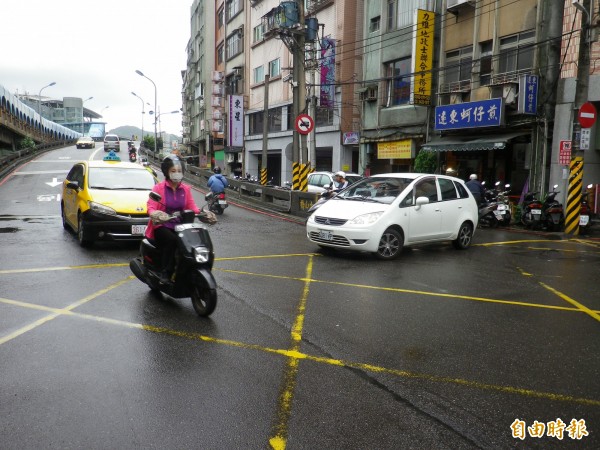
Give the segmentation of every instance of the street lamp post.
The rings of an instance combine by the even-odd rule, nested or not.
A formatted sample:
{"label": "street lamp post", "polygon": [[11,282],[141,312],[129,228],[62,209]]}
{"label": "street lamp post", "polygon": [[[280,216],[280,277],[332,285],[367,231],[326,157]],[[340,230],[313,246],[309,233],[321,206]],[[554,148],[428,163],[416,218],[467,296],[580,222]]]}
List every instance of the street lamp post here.
{"label": "street lamp post", "polygon": [[90,97],[82,101],[82,109],[81,128],[81,132],[83,135],[85,130],[84,123],[84,108],[83,104],[87,101],[93,99],[93,96],[90,96]]}
{"label": "street lamp post", "polygon": [[[154,113],[156,116],[157,106],[157,89],[156,85],[153,80],[143,74],[140,70],[136,70],[136,73],[141,76],[151,81],[154,86]],[[154,152],[156,158],[157,154],[157,134],[156,121],[155,119],[154,128]]]}
{"label": "street lamp post", "polygon": [[41,88],[39,92],[38,99],[38,113],[41,117],[41,94],[44,89],[48,87],[54,86],[57,83],[55,82],[51,82],[51,83]]}
{"label": "street lamp post", "polygon": [[144,143],[144,121],[145,107],[145,103],[143,99],[134,92],[131,92],[132,94],[133,95],[139,99],[142,103],[142,114],[141,141],[140,146],[141,148],[143,141]]}

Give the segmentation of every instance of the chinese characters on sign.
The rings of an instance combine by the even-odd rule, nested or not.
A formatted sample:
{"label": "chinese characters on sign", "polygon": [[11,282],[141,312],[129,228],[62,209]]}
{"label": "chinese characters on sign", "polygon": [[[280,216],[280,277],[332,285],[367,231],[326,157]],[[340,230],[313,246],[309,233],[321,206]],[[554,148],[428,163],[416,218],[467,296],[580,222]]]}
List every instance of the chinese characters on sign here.
{"label": "chinese characters on sign", "polygon": [[243,147],[243,122],[244,118],[243,109],[243,96],[235,95],[230,95],[229,116],[229,147]]}
{"label": "chinese characters on sign", "polygon": [[500,126],[504,124],[504,105],[502,97],[494,99],[440,106],[435,107],[435,130],[441,131],[455,129]]}
{"label": "chinese characters on sign", "polygon": [[559,164],[564,165],[568,165],[570,164],[571,156],[571,151],[572,147],[571,142],[570,140],[562,140],[561,142],[560,140],[559,157]]}
{"label": "chinese characters on sign", "polygon": [[559,418],[555,420],[546,423],[535,420],[529,427],[524,420],[516,419],[510,426],[513,438],[523,440],[528,436],[534,438],[551,437],[563,440],[565,436],[575,440],[580,440],[585,436],[589,435],[584,419],[577,420],[573,418],[568,425]]}
{"label": "chinese characters on sign", "polygon": [[519,86],[518,109],[519,113],[537,115],[537,103],[538,81],[538,75],[523,75],[519,81]]}
{"label": "chinese characters on sign", "polygon": [[412,91],[412,103],[418,105],[430,105],[431,101],[431,89],[432,79],[434,32],[434,12],[423,10],[417,10],[417,19],[415,23],[414,48],[413,51],[413,66],[415,75],[413,81],[414,83]]}
{"label": "chinese characters on sign", "polygon": [[413,157],[414,151],[413,139],[407,139],[405,140],[389,142],[379,142],[377,145],[377,149],[378,153],[377,158],[380,159],[409,159]]}

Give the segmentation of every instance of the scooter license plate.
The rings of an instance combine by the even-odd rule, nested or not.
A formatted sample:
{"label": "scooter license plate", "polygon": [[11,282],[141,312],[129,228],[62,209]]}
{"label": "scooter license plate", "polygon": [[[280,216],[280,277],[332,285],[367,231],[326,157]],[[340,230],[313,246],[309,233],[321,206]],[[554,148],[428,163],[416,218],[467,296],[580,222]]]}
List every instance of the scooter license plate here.
{"label": "scooter license plate", "polygon": [[325,240],[331,241],[333,238],[333,232],[331,231],[323,230],[319,230],[319,238]]}
{"label": "scooter license plate", "polygon": [[541,210],[539,209],[532,209],[531,212],[534,215],[541,215]]}
{"label": "scooter license plate", "polygon": [[507,212],[503,210],[498,210],[494,211],[494,213],[496,216],[502,216]]}
{"label": "scooter license plate", "polygon": [[586,226],[589,222],[589,216],[585,215],[580,215],[579,225],[582,226]]}
{"label": "scooter license plate", "polygon": [[221,205],[226,205],[227,203],[227,201],[225,200],[220,200],[217,202]]}
{"label": "scooter license plate", "polygon": [[139,236],[140,235],[144,235],[146,230],[147,225],[132,225],[131,234]]}

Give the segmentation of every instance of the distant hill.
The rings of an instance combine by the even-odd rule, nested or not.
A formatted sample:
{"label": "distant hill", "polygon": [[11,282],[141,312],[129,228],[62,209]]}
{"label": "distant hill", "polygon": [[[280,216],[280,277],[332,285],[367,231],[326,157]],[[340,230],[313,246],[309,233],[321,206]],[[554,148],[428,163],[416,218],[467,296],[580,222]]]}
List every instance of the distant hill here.
{"label": "distant hill", "polygon": [[[129,138],[133,135],[137,136],[140,141],[142,138],[142,132],[141,128],[133,126],[121,126],[110,130],[108,133],[117,135],[125,138]],[[173,134],[166,133],[166,141],[175,141],[181,142],[181,137]],[[144,129],[144,136],[154,136],[154,130],[148,130]]]}

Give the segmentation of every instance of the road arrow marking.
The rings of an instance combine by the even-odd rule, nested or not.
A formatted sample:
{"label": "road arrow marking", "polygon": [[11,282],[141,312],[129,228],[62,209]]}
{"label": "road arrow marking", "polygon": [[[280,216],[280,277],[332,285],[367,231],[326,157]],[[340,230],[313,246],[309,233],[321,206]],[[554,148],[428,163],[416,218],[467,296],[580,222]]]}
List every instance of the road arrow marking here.
{"label": "road arrow marking", "polygon": [[52,182],[46,182],[46,184],[52,187],[56,187],[58,185],[62,184],[62,182],[58,181],[56,177],[54,178],[53,178]]}

